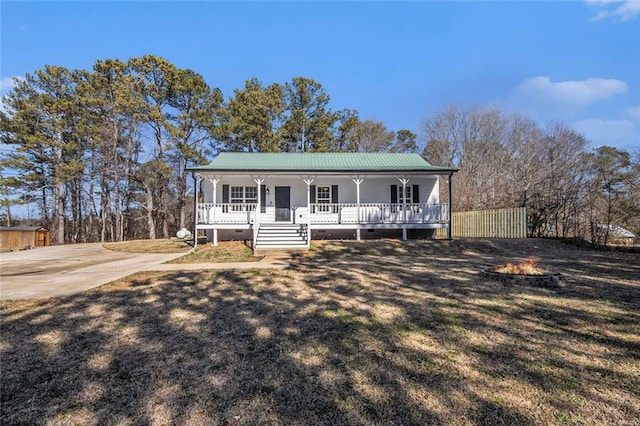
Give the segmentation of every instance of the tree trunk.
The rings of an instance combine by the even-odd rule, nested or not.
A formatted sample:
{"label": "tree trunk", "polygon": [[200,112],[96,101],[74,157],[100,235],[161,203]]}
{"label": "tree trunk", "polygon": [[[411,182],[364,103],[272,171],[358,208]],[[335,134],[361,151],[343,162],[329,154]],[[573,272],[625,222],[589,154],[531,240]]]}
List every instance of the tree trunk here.
{"label": "tree trunk", "polygon": [[146,191],[146,205],[147,217],[148,233],[149,239],[156,239],[155,222],[153,212],[154,214],[154,209],[153,192],[150,187],[145,187]]}
{"label": "tree trunk", "polygon": [[57,229],[58,237],[58,244],[65,244],[65,186],[64,182],[59,182],[57,185],[58,190],[57,205],[57,213],[58,231]]}

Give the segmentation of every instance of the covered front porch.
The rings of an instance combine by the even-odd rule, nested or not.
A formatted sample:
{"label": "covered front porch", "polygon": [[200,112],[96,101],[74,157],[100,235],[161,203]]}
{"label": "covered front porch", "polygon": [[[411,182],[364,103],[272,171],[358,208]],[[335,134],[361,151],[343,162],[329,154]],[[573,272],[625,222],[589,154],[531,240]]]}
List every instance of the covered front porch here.
{"label": "covered front porch", "polygon": [[[219,231],[221,239],[253,239],[254,249],[296,247],[308,248],[312,237],[341,238],[345,235],[359,239],[363,229],[369,237],[402,231],[402,237],[406,240],[409,229],[412,235],[432,235],[436,228],[450,229],[451,180],[456,169],[431,165],[418,154],[388,153],[220,153],[209,165],[190,168],[194,178],[194,223],[195,233],[206,231],[207,239],[217,245]],[[447,185],[445,193],[449,195],[441,199],[441,182]]]}
{"label": "covered front porch", "polygon": [[[254,246],[260,246],[260,236],[280,228],[284,239],[285,230],[296,230],[298,236],[303,236],[304,246],[309,247],[311,231],[328,229],[354,230],[355,238],[360,239],[362,230],[401,229],[403,238],[407,239],[407,229],[426,229],[449,228],[450,216],[450,204],[438,202],[441,176],[434,174],[390,175],[347,175],[327,174],[315,176],[303,175],[214,175],[201,173],[196,176],[196,183],[201,189],[200,201],[195,205],[196,230],[206,230],[214,245],[218,243],[218,231],[231,230],[254,240]],[[449,189],[451,178],[449,174],[445,179]]]}

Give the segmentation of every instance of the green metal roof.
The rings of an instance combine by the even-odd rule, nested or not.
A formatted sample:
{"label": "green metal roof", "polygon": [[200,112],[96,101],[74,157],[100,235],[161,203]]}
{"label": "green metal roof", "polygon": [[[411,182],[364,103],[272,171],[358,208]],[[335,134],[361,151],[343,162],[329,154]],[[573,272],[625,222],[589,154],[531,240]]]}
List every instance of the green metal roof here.
{"label": "green metal roof", "polygon": [[417,154],[363,153],[244,153],[230,152],[228,153],[220,153],[209,165],[189,168],[189,171],[234,171],[257,172],[275,171],[304,172],[434,172],[451,172],[457,169],[433,166]]}

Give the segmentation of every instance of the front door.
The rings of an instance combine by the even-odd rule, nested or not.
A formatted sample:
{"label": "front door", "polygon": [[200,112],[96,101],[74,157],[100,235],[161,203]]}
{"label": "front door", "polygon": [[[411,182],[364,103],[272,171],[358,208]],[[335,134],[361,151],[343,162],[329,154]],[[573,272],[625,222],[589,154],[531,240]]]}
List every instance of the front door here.
{"label": "front door", "polygon": [[290,201],[290,187],[276,186],[275,189],[275,221],[284,221],[288,222],[291,220]]}

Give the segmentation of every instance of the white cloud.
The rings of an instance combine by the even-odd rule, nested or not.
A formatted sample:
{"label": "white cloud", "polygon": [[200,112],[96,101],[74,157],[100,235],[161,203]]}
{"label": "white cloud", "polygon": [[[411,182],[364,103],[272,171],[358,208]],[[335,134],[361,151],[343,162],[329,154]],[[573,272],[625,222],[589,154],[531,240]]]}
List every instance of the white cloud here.
{"label": "white cloud", "polygon": [[614,0],[588,0],[587,3],[595,7],[597,11],[592,20],[596,21],[608,18],[618,18],[623,21],[627,21],[635,18],[640,12],[640,0],[628,0],[624,1]]}
{"label": "white cloud", "polygon": [[6,91],[11,89],[15,87],[15,83],[14,79],[22,80],[21,79],[23,78],[18,76],[13,76],[15,77],[5,77],[0,79],[0,91]]}
{"label": "white cloud", "polygon": [[586,139],[592,142],[594,146],[600,146],[604,145],[615,146],[621,148],[629,148],[636,146],[640,143],[640,130],[630,119],[612,119],[590,118],[573,122],[573,127],[580,133],[584,135]]}
{"label": "white cloud", "polygon": [[618,94],[626,92],[628,88],[627,83],[621,80],[613,79],[590,78],[585,80],[552,82],[548,76],[539,76],[526,79],[516,90],[516,94],[530,100],[537,98],[543,100],[559,103],[577,106],[584,106],[599,100],[606,99]]}

